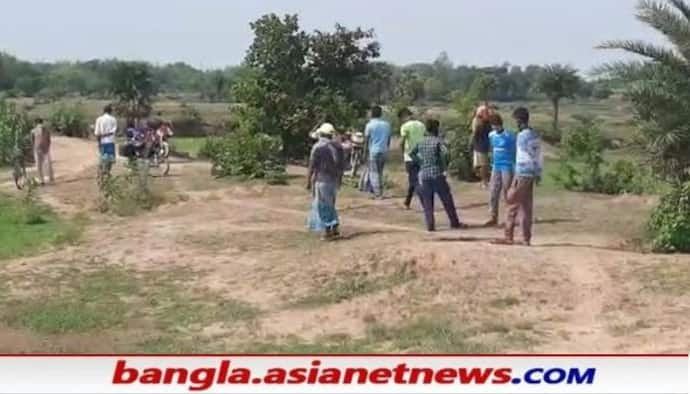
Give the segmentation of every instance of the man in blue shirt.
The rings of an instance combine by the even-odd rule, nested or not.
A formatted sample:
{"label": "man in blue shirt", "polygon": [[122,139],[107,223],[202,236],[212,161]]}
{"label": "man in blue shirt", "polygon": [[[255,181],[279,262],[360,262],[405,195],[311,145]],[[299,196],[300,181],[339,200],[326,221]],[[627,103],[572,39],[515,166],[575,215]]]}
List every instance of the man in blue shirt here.
{"label": "man in blue shirt", "polygon": [[496,243],[514,245],[514,229],[519,224],[522,230],[524,245],[530,246],[532,238],[533,210],[533,201],[534,185],[540,182],[543,169],[543,156],[541,148],[541,140],[539,134],[529,127],[529,111],[523,107],[515,109],[513,116],[517,122],[520,131],[516,139],[516,152],[515,179],[507,195],[508,209],[505,230],[505,238]]}
{"label": "man in blue shirt", "polygon": [[497,114],[493,114],[489,119],[493,131],[489,135],[489,139],[492,155],[492,170],[490,182],[490,197],[489,210],[490,218],[485,226],[494,226],[498,225],[499,205],[501,197],[507,199],[507,193],[512,183],[514,171],[514,167],[516,151],[516,136],[510,131],[504,129],[502,117]]}
{"label": "man in blue shirt", "polygon": [[382,108],[379,106],[374,106],[371,111],[371,119],[367,124],[365,130],[365,152],[368,152],[368,170],[369,180],[373,197],[379,199],[383,197],[383,171],[391,139],[391,127],[389,123],[382,118]]}

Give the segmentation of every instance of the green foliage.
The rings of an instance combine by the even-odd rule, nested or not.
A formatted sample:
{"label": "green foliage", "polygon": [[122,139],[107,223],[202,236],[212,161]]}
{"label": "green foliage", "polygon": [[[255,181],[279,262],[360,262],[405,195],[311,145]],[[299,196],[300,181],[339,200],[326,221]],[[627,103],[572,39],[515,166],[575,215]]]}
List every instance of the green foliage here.
{"label": "green foliage", "polygon": [[663,196],[660,203],[653,213],[648,226],[648,231],[652,242],[652,246],[655,251],[664,252],[690,252],[690,182],[675,185],[672,190]]}
{"label": "green foliage", "polygon": [[50,125],[61,134],[71,137],[88,138],[90,133],[85,116],[79,104],[71,106],[61,104],[51,115],[48,120]]}
{"label": "green foliage", "polygon": [[110,176],[105,179],[101,188],[101,193],[100,210],[104,212],[111,212],[120,216],[133,216],[145,211],[149,211],[164,203],[166,199],[164,191],[154,184],[148,173],[148,164],[141,160],[131,160],[128,165],[128,170],[124,175]]}
{"label": "green foliage", "polygon": [[559,170],[553,177],[556,182],[568,190],[602,193],[607,194],[620,194],[624,193],[641,194],[650,190],[649,176],[636,164],[626,160],[619,160],[609,166],[604,159],[605,142],[595,119],[580,116],[576,118],[580,123],[565,134],[561,147],[561,157]]}
{"label": "green foliage", "polygon": [[602,66],[601,73],[622,82],[625,93],[632,101],[637,125],[641,131],[641,141],[648,154],[655,173],[674,183],[681,183],[690,180],[690,115],[688,111],[690,107],[690,28],[690,5],[684,0],[670,0],[666,1],[641,1],[638,6],[638,19],[652,27],[664,35],[674,47],[669,48],[638,41],[612,41],[602,44],[600,48],[623,50],[643,57],[644,61],[621,62]]}
{"label": "green foliage", "polygon": [[209,138],[201,153],[209,157],[213,165],[213,170],[216,175],[222,177],[227,176],[240,177],[246,179],[264,179],[273,184],[285,184],[287,180],[284,163],[281,154],[281,145],[279,139],[263,134],[252,134],[245,131],[239,131],[223,137]]}
{"label": "green foliage", "polygon": [[139,120],[148,116],[152,109],[152,101],[153,97],[156,92],[154,87],[151,69],[147,63],[137,62],[120,62],[115,65],[110,75],[110,88],[117,101],[116,111],[123,116],[129,121]]}
{"label": "green foliage", "polygon": [[29,136],[30,125],[25,114],[17,112],[14,105],[3,100],[0,100],[0,166],[6,165],[10,165],[18,150],[23,152],[30,148]]}
{"label": "green foliage", "polygon": [[282,153],[286,158],[301,159],[307,155],[309,140],[306,135],[316,124],[328,118],[342,128],[351,128],[362,111],[368,104],[357,88],[360,78],[366,78],[370,68],[369,60],[378,56],[378,44],[372,40],[373,32],[360,29],[349,30],[338,24],[332,33],[318,31],[310,35],[300,29],[297,15],[287,15],[281,18],[273,13],[262,17],[251,24],[255,37],[244,61],[250,69],[234,86],[232,92],[234,98],[245,105],[233,107],[239,128],[253,134],[265,134],[279,137],[282,144]]}
{"label": "green foliage", "polygon": [[577,70],[569,66],[565,66],[558,64],[553,64],[545,67],[541,73],[536,83],[536,90],[541,93],[545,94],[552,103],[553,107],[553,129],[558,131],[559,125],[559,117],[560,101],[564,98],[573,97],[578,92],[581,82],[581,78],[577,75]]}

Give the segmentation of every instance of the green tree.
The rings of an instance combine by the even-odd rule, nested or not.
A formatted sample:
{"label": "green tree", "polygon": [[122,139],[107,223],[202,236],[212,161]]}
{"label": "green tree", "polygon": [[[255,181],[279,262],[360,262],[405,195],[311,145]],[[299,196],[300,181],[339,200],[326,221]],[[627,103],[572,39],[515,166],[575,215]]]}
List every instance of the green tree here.
{"label": "green tree", "polygon": [[303,158],[307,152],[309,141],[306,133],[314,127],[314,123],[327,117],[334,117],[341,127],[350,127],[364,107],[368,106],[371,96],[359,96],[358,82],[367,80],[373,67],[369,60],[378,57],[378,44],[373,39],[373,31],[359,29],[351,30],[336,24],[335,31],[330,33],[318,31],[311,36],[300,29],[297,15],[287,15],[282,18],[270,13],[250,24],[254,32],[254,40],[247,53],[245,64],[250,70],[232,87],[233,98],[245,104],[235,109],[240,128],[255,134],[261,133],[279,136],[282,143],[282,151],[286,158]]}
{"label": "green tree", "polygon": [[546,95],[553,105],[553,128],[556,132],[559,128],[559,123],[560,101],[564,98],[572,98],[578,91],[581,80],[577,73],[577,70],[569,66],[565,66],[558,64],[553,64],[545,67],[536,81],[536,90]]}
{"label": "green tree", "polygon": [[643,144],[649,155],[650,162],[656,173],[673,182],[678,183],[690,180],[690,88],[690,4],[682,0],[670,0],[666,1],[640,1],[637,10],[637,18],[663,34],[673,47],[659,46],[640,41],[628,40],[611,41],[601,44],[599,48],[623,50],[641,56],[643,60],[613,63],[602,67],[603,74],[622,82],[622,86],[626,95],[631,98],[637,124],[641,131]]}
{"label": "green tree", "polygon": [[113,69],[110,76],[110,89],[117,101],[117,112],[121,115],[126,117],[127,121],[135,121],[148,117],[152,109],[152,101],[155,91],[150,65],[140,62],[120,62]]}

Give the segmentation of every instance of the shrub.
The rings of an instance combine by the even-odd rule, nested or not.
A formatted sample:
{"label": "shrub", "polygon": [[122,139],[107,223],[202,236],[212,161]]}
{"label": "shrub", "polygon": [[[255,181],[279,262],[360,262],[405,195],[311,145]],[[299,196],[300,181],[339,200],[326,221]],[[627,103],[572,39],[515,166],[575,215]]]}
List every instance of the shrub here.
{"label": "shrub", "polygon": [[69,106],[62,104],[52,114],[49,119],[49,123],[55,130],[64,135],[69,137],[88,138],[89,136],[89,131],[87,122],[84,114],[81,109],[80,105]]}
{"label": "shrub", "polygon": [[133,216],[143,211],[149,211],[164,203],[166,199],[165,193],[157,185],[152,184],[144,163],[135,160],[130,162],[128,166],[128,171],[122,175],[112,176],[106,179],[102,187],[102,192],[100,210],[104,212],[111,212],[121,216]]}
{"label": "shrub", "polygon": [[221,177],[226,176],[235,176],[247,179],[265,179],[270,183],[285,184],[287,179],[281,153],[282,147],[280,141],[276,138],[261,134],[251,134],[245,131],[240,131],[223,137],[209,138],[206,144],[202,150],[202,154],[209,157],[213,165],[214,174]]}
{"label": "shrub", "polygon": [[653,250],[659,252],[690,252],[690,182],[685,182],[687,183],[675,185],[671,191],[664,195],[659,204],[652,214],[648,227],[648,232],[651,239]]}
{"label": "shrub", "polygon": [[10,165],[15,154],[15,148],[25,149],[30,149],[28,136],[30,127],[27,117],[23,114],[18,112],[13,104],[0,100],[0,165]]}

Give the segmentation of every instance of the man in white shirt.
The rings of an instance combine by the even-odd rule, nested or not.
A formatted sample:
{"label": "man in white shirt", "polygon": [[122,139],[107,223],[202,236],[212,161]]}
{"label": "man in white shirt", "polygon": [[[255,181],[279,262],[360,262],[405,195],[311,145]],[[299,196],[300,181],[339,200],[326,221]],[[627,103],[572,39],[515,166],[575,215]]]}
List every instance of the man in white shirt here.
{"label": "man in white shirt", "polygon": [[101,164],[106,166],[109,169],[112,164],[115,160],[115,137],[117,130],[117,120],[112,114],[112,105],[107,105],[104,109],[103,113],[96,121],[94,129],[94,133],[99,143],[99,152]]}

